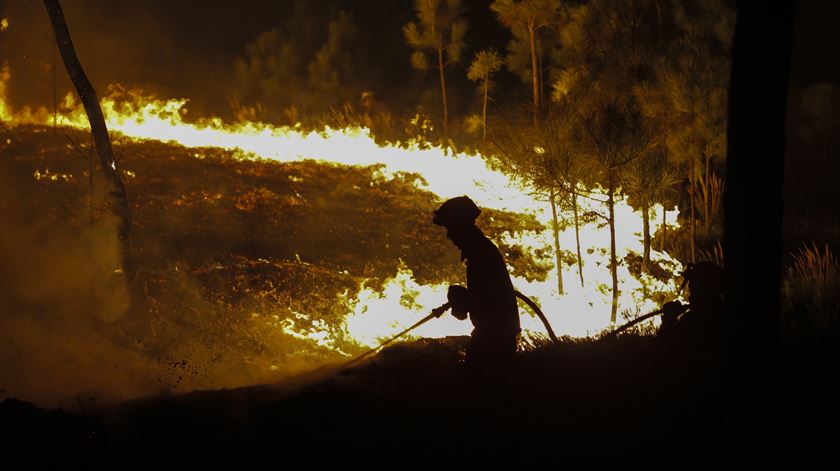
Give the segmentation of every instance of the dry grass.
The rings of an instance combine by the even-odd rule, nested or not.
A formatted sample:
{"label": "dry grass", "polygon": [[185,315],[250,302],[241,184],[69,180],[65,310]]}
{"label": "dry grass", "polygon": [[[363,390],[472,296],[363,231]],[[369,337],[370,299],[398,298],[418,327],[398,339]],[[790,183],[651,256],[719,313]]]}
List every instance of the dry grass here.
{"label": "dry grass", "polygon": [[839,266],[837,257],[831,253],[828,245],[825,245],[822,251],[813,242],[810,247],[806,245],[794,256],[794,263],[790,271],[790,276],[817,284],[819,287],[824,288],[831,284],[836,284]]}
{"label": "dry grass", "polygon": [[721,267],[724,267],[724,257],[723,248],[719,240],[716,240],[713,247],[707,250],[700,250],[698,253],[697,261],[707,261],[712,262],[716,264]]}
{"label": "dry grass", "polygon": [[840,292],[837,285],[840,280],[840,262],[827,245],[821,249],[813,243],[810,246],[806,245],[793,255],[793,264],[788,268],[784,288],[784,317],[787,333],[795,338],[829,335],[837,329],[840,324]]}

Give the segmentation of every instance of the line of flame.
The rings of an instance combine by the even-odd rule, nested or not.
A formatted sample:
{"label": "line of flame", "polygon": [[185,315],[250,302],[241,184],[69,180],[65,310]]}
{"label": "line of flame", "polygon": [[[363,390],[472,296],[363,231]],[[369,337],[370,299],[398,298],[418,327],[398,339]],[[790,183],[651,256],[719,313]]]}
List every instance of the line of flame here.
{"label": "line of flame", "polygon": [[[455,152],[440,146],[422,147],[415,142],[378,145],[367,128],[324,129],[320,131],[306,131],[299,128],[251,122],[227,124],[217,118],[205,119],[198,123],[185,122],[187,99],[162,100],[144,96],[139,92],[111,88],[111,92],[101,103],[108,127],[131,138],[173,142],[186,147],[213,147],[239,151],[262,158],[285,162],[309,159],[347,165],[382,165],[386,177],[401,172],[419,173],[426,181],[417,184],[444,199],[466,194],[483,207],[535,215],[541,222],[550,223],[550,214],[546,203],[537,200],[505,174],[491,169],[482,156]],[[574,336],[592,335],[608,327],[611,301],[608,255],[599,250],[609,246],[609,230],[592,223],[581,228],[586,284],[580,286],[575,266],[563,267],[566,294],[558,296],[556,270],[543,282],[530,282],[516,277],[514,283],[518,289],[538,300],[558,333]],[[411,324],[445,299],[446,285],[421,285],[415,282],[409,269],[402,269],[386,283],[381,294],[365,288],[350,304],[356,307],[345,320],[347,333],[360,344],[371,346]],[[638,313],[656,307],[643,294],[644,286],[653,291],[675,291],[674,287],[647,277],[636,279],[622,263],[619,267],[620,305]],[[619,261],[630,251],[641,253],[641,216],[623,200],[616,205],[616,236]],[[25,108],[13,113],[5,99],[6,85],[11,75],[5,65],[0,72],[0,119],[8,126],[23,124],[49,124],[54,116],[46,110]],[[417,329],[416,336],[435,337],[469,334],[469,325],[448,316]],[[72,95],[67,95],[56,116],[58,125],[81,129],[88,129],[87,117]],[[547,232],[514,241],[531,250],[552,246]],[[298,336],[306,336],[318,345],[328,347],[335,344],[320,331],[298,332],[289,324],[284,330]],[[560,233],[560,247],[571,251],[575,246],[574,228],[570,227]],[[666,253],[653,251],[652,258],[681,270],[680,264]],[[537,319],[524,316],[523,330],[540,332],[544,329]],[[655,233],[661,220],[662,206],[652,209],[651,228]],[[671,208],[667,224],[677,227],[677,210]],[[407,295],[416,300],[409,308],[399,303]],[[584,211],[599,209],[591,201],[582,201]]]}

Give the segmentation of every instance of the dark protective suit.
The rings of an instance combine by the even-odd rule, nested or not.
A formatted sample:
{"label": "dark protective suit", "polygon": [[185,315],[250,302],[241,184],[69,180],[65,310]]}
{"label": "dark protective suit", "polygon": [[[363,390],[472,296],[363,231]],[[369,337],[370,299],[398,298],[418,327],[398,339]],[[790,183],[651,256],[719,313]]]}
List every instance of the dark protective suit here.
{"label": "dark protective suit", "polygon": [[474,228],[462,247],[462,259],[466,261],[467,290],[462,288],[451,290],[450,296],[454,314],[469,312],[469,316],[474,328],[467,350],[467,363],[473,366],[500,366],[513,360],[517,345],[517,336],[520,331],[519,314],[514,289],[503,258],[498,249],[478,228]]}
{"label": "dark protective suit", "polygon": [[685,305],[676,300],[663,305],[663,319],[658,335],[667,342],[687,351],[699,352],[716,348],[721,343],[724,326],[723,314],[724,276],[724,269],[711,262],[704,261],[693,264],[689,264],[683,275],[688,284],[689,292],[689,304]]}

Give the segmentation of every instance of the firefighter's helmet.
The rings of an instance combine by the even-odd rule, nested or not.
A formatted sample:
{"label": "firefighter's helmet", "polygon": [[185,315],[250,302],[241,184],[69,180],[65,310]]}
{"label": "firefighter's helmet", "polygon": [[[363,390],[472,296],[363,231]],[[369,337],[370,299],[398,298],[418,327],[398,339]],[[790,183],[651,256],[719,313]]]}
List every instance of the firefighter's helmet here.
{"label": "firefighter's helmet", "polygon": [[441,205],[434,213],[433,223],[448,228],[453,226],[468,225],[474,224],[475,220],[481,211],[473,201],[468,196],[460,196],[448,200]]}

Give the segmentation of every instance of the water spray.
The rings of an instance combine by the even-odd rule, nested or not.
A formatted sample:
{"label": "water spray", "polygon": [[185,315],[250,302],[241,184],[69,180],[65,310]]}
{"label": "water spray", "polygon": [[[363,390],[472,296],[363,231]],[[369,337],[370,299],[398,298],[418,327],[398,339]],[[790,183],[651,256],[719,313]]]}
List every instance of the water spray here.
{"label": "water spray", "polygon": [[[339,371],[345,369],[357,363],[363,359],[380,350],[392,342],[429,321],[433,319],[438,318],[451,308],[451,303],[448,302],[430,311],[431,313],[414,324],[375,347],[339,367]],[[525,295],[518,291],[515,291],[515,296],[527,304],[530,309],[541,319],[545,326],[549,336],[554,343],[559,342],[551,326],[543,312],[535,302]]]}

